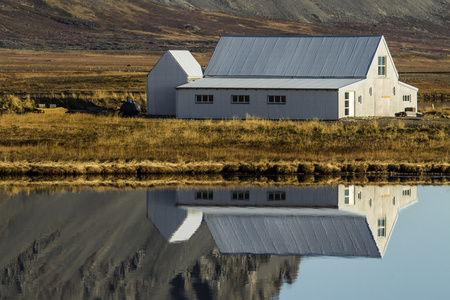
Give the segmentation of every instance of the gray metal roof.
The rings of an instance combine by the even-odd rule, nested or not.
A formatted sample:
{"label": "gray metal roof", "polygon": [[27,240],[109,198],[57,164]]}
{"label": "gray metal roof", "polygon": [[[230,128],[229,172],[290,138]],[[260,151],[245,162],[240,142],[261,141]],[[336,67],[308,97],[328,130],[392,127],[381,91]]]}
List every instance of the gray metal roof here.
{"label": "gray metal roof", "polygon": [[171,54],[177,62],[182,68],[185,72],[188,77],[199,78],[203,77],[203,72],[202,68],[195,58],[192,55],[189,51],[185,50],[168,50],[170,51],[166,51]]}
{"label": "gray metal roof", "polygon": [[221,253],[228,254],[261,254],[294,255],[357,256],[381,257],[378,249],[365,217],[361,216],[283,216],[245,215],[206,215],[205,219],[213,237]]}
{"label": "gray metal roof", "polygon": [[340,77],[361,78],[365,77],[381,40],[383,36],[222,36],[218,43],[205,72],[205,76],[256,77]]}
{"label": "gray metal roof", "polygon": [[300,79],[298,78],[294,79],[288,78],[243,78],[213,78],[209,77],[194,81],[188,83],[177,87],[179,89],[190,89],[188,88],[198,89],[264,89],[338,89],[357,83],[364,81],[366,79],[344,78],[304,78]]}

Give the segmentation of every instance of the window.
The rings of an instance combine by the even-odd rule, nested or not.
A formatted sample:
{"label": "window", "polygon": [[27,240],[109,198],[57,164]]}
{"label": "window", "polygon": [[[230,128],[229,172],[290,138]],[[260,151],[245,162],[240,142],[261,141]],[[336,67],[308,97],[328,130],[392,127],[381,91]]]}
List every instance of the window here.
{"label": "window", "polygon": [[378,218],[377,224],[378,226],[378,231],[377,233],[378,237],[385,237],[386,235],[386,218]]}
{"label": "window", "polygon": [[396,89],[397,88],[393,87],[393,95],[397,94],[396,93]]}
{"label": "window", "polygon": [[[355,204],[354,187],[355,186],[346,186],[344,189],[344,204],[353,205]],[[360,196],[358,193],[358,197]]]}
{"label": "window", "polygon": [[350,112],[350,94],[349,92],[345,92],[345,114],[343,115],[348,116],[349,116]]}
{"label": "window", "polygon": [[372,87],[370,87],[369,90],[369,95],[372,96]]}
{"label": "window", "polygon": [[232,103],[235,104],[248,104],[249,102],[249,95],[232,95]]}
{"label": "window", "polygon": [[405,189],[402,191],[402,195],[405,196],[411,196],[411,189]]}
{"label": "window", "polygon": [[233,191],[231,194],[231,199],[233,200],[248,201],[249,199],[249,191]]}
{"label": "window", "polygon": [[379,56],[378,59],[378,75],[381,76],[385,76],[386,74],[386,56]]}
{"label": "window", "polygon": [[286,104],[286,96],[282,95],[269,95],[268,98],[268,103],[271,104]]}
{"label": "window", "polygon": [[359,96],[358,97],[358,103],[362,104],[362,95],[361,95]]}
{"label": "window", "polygon": [[345,204],[349,204],[349,188],[347,188],[349,187],[345,188],[344,193],[345,198],[344,202]]}
{"label": "window", "polygon": [[283,191],[269,191],[268,194],[268,201],[282,201],[286,200],[286,193]]}
{"label": "window", "polygon": [[213,200],[213,191],[205,190],[199,190],[201,191],[196,191],[195,199],[198,200]]}
{"label": "window", "polygon": [[200,103],[211,104],[213,103],[213,95],[197,95],[195,96],[196,98],[196,103]]}
{"label": "window", "polygon": [[411,102],[411,95],[403,95],[403,101],[406,102]]}

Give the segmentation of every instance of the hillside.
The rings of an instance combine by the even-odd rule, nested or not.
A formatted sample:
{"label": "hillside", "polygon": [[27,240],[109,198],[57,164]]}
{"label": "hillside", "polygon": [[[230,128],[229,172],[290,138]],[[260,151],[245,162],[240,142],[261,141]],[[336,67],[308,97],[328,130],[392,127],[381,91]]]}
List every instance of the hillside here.
{"label": "hillside", "polygon": [[376,1],[348,0],[343,1],[331,0],[277,0],[228,1],[214,0],[130,0],[117,2],[110,0],[69,0],[65,1],[47,0],[3,0],[0,6],[0,48],[44,50],[154,50],[158,51],[172,48],[186,48],[198,52],[211,51],[220,34],[249,34],[253,35],[294,34],[384,34],[391,46],[403,51],[431,52],[448,54],[449,27],[448,14],[448,2],[440,0],[380,0]]}
{"label": "hillside", "polygon": [[194,9],[206,11],[219,11],[232,14],[254,16],[264,16],[273,18],[286,19],[304,22],[313,23],[323,22],[332,24],[338,22],[366,22],[375,24],[388,18],[395,18],[406,19],[410,18],[442,24],[448,22],[448,18],[443,15],[448,12],[448,2],[439,0],[380,0],[376,1],[356,0],[252,0],[231,0],[225,1],[215,0],[151,0],[154,2],[187,9]]}

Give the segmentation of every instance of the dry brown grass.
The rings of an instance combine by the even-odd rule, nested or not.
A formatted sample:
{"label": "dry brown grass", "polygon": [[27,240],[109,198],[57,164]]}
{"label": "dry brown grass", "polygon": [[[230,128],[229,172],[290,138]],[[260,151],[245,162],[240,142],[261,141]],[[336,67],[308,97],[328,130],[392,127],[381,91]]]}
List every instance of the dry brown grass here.
{"label": "dry brown grass", "polygon": [[389,121],[365,120],[365,124],[354,122],[291,121],[287,120],[272,121],[256,119],[248,120],[195,120],[124,118],[76,114],[54,113],[50,110],[43,114],[5,115],[0,116],[0,173],[7,174],[87,174],[189,174],[227,173],[270,174],[314,173],[327,174],[343,172],[449,173],[450,156],[450,128],[448,123],[436,124],[419,123],[412,127],[400,120],[393,119]]}

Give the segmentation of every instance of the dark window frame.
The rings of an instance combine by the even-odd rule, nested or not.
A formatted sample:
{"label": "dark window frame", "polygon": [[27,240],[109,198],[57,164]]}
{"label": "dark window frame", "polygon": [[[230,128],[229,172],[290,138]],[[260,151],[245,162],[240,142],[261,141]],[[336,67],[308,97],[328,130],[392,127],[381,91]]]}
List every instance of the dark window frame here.
{"label": "dark window frame", "polygon": [[234,104],[249,104],[250,102],[250,95],[231,95],[231,103]]}
{"label": "dark window frame", "polygon": [[285,201],[286,199],[286,192],[284,191],[268,191],[267,194],[267,201]]}
{"label": "dark window frame", "polygon": [[287,95],[268,95],[267,98],[267,103],[270,104],[285,105],[287,101],[286,96]]}
{"label": "dark window frame", "polygon": [[214,95],[208,94],[196,94],[195,97],[195,103],[198,104],[213,104],[214,102]]}
{"label": "dark window frame", "polygon": [[232,191],[231,194],[231,200],[234,201],[249,201],[250,199],[249,191],[245,191],[239,190],[241,191]]}

